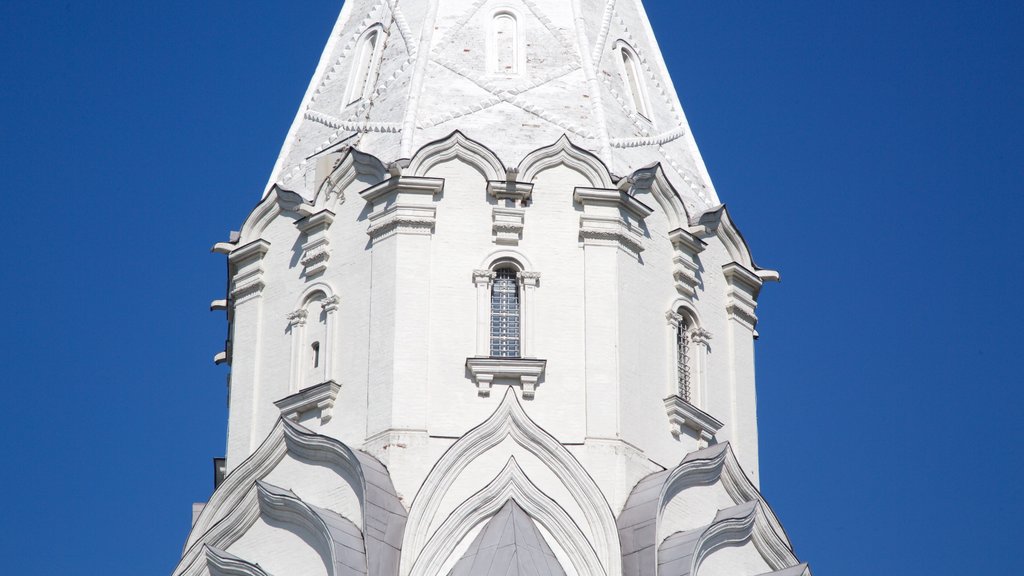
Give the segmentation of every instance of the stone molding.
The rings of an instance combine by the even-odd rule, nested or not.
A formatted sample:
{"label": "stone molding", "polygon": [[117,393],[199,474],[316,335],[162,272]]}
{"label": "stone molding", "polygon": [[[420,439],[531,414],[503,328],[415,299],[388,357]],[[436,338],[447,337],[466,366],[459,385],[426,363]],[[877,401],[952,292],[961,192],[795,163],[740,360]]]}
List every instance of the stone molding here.
{"label": "stone molding", "polygon": [[302,254],[300,258],[300,262],[304,268],[303,275],[307,279],[322,273],[327,269],[327,265],[330,258],[330,243],[327,233],[334,220],[335,214],[328,210],[324,210],[305,217],[295,224],[306,237],[306,241],[302,246]]}
{"label": "stone molding", "polygon": [[755,313],[757,305],[756,299],[763,282],[757,275],[737,262],[723,265],[723,272],[728,286],[727,293],[726,309],[729,319],[735,320],[750,330],[755,330],[758,319]]}
{"label": "stone molding", "polygon": [[262,259],[269,252],[270,243],[261,239],[235,249],[228,256],[232,278],[231,282],[232,286],[230,293],[234,306],[238,304],[260,294],[265,286],[263,276]]}
{"label": "stone molding", "polygon": [[309,387],[296,393],[274,402],[283,417],[293,421],[298,421],[303,414],[313,410],[319,410],[318,416],[321,426],[331,420],[336,399],[341,386],[333,380],[329,380],[320,384]]}
{"label": "stone molding", "polygon": [[539,173],[549,168],[560,165],[565,165],[583,174],[590,182],[592,186],[607,188],[614,188],[614,183],[606,166],[597,156],[573,144],[564,133],[554,144],[535,150],[522,159],[518,169],[521,179],[527,182],[533,182]]}
{"label": "stone molding", "polygon": [[514,500],[530,517],[546,529],[569,557],[577,574],[599,576],[608,574],[588,540],[565,510],[530,481],[513,456],[509,458],[503,469],[490,483],[456,508],[430,537],[411,570],[411,576],[428,576],[443,574],[443,565],[474,526],[495,514],[510,500]]}
{"label": "stone molding", "polygon": [[206,567],[209,571],[211,576],[270,576],[257,565],[245,561],[213,546],[205,546],[206,563]]}
{"label": "stone molding", "polygon": [[496,276],[496,272],[489,269],[479,269],[473,271],[473,281],[475,285],[490,288]]}
{"label": "stone molding", "polygon": [[338,576],[367,573],[367,560],[362,535],[351,521],[333,512],[315,507],[303,501],[292,492],[272,485],[263,481],[256,481],[256,486],[260,515],[277,521],[283,525],[294,525],[300,528],[296,535],[311,534],[320,540],[318,552],[325,561],[329,576]]}
{"label": "stone molding", "polygon": [[692,544],[693,551],[690,571],[681,575],[697,574],[703,561],[719,549],[750,541],[765,561],[775,571],[797,566],[799,562],[785,539],[772,529],[762,501],[752,501],[719,512],[714,521]]}
{"label": "stone molding", "polygon": [[308,310],[303,308],[287,314],[286,316],[289,328],[292,328],[304,326],[307,322],[308,318]]}
{"label": "stone molding", "polygon": [[[525,412],[516,395],[508,390],[499,406],[489,418],[456,441],[438,460],[424,481],[412,504],[402,547],[403,559],[418,557],[430,536],[428,528],[434,520],[450,486],[475,459],[509,437],[536,456],[560,479],[582,512],[586,523],[593,531],[593,546],[608,576],[620,576],[622,568],[619,541],[612,512],[600,489],[576,458],[556,439],[531,420]],[[403,567],[403,576],[408,576],[409,572]]]}
{"label": "stone molding", "polygon": [[644,250],[643,242],[644,238],[643,220],[654,211],[632,196],[617,189],[575,188],[574,199],[583,206],[584,212],[580,217],[580,238],[584,245],[596,245],[615,246],[632,255],[637,255]]}
{"label": "stone molding", "polygon": [[673,273],[678,293],[683,296],[690,298],[694,298],[701,283],[699,276],[700,266],[699,254],[706,248],[707,244],[702,240],[684,229],[676,229],[669,233],[669,238],[675,250],[673,261],[674,268]]}
{"label": "stone molding", "polygon": [[432,204],[433,198],[443,190],[444,179],[400,176],[395,176],[386,181],[363,191],[361,195],[373,211],[368,218],[370,223],[367,233],[374,242],[399,234],[429,235],[433,233],[436,217],[436,209]]}
{"label": "stone molding", "polygon": [[[759,505],[762,518],[762,533],[769,533],[766,538],[776,540],[774,547],[776,555],[792,556],[792,547],[780,523],[757,489],[743,471],[729,443],[725,442],[688,454],[676,468],[651,474],[640,481],[633,489],[617,521],[623,556],[624,576],[638,576],[655,573],[659,562],[659,545],[670,534],[664,534],[662,528],[663,515],[673,499],[686,490],[719,483],[735,504],[753,503]],[[708,519],[711,525],[715,524],[713,519]],[[794,556],[791,565],[797,563]]]}
{"label": "stone molding", "polygon": [[436,209],[432,207],[410,206],[396,205],[381,213],[369,216],[370,224],[367,233],[371,238],[375,242],[388,238],[396,234],[429,235],[433,233],[436,220]]}
{"label": "stone molding", "polygon": [[678,395],[673,395],[663,400],[668,416],[671,431],[674,436],[679,436],[687,429],[692,430],[702,443],[709,443],[724,424],[709,414],[701,410]]}
{"label": "stone molding", "polygon": [[463,160],[480,169],[488,180],[499,180],[505,177],[507,172],[500,159],[486,146],[465,136],[462,132],[456,130],[446,137],[427,144],[420,148],[410,161],[408,172],[417,176],[425,174],[433,167],[455,158]]}
{"label": "stone molding", "polygon": [[547,361],[542,359],[521,358],[471,357],[466,359],[466,366],[478,388],[478,394],[483,397],[489,396],[493,384],[509,383],[511,385],[520,385],[523,399],[534,399],[536,387],[545,370]]}
{"label": "stone molding", "polygon": [[[203,553],[208,546],[226,549],[243,535],[259,517],[260,511],[256,483],[269,475],[288,454],[293,454],[299,461],[322,464],[345,475],[339,482],[354,487],[362,509],[362,517],[353,520],[362,532],[370,562],[379,561],[380,565],[396,567],[394,572],[385,572],[386,576],[397,576],[399,544],[404,532],[406,512],[396,495],[386,468],[378,460],[363,452],[354,450],[338,440],[315,433],[282,417],[262,445],[246,460],[227,476],[204,508],[189,535],[182,558],[173,576],[199,576],[204,568]],[[372,510],[381,511],[373,518]]]}
{"label": "stone molding", "polygon": [[510,208],[494,207],[492,210],[492,232],[495,244],[517,246],[522,238],[525,225],[525,210],[521,208]]}
{"label": "stone molding", "polygon": [[[510,203],[509,207],[524,207],[532,195],[534,184],[530,182],[521,182],[513,180],[490,180],[487,184],[487,188],[488,194],[496,199],[500,202],[504,201]],[[517,169],[509,169],[509,178],[517,176]]]}

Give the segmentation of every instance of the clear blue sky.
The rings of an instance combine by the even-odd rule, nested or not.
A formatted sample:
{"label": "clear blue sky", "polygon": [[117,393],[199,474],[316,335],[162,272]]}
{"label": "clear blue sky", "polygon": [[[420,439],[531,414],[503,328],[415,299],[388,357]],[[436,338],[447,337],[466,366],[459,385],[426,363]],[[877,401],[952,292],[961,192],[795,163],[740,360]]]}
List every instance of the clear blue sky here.
{"label": "clear blue sky", "polygon": [[[821,576],[873,574],[1009,574],[1019,572],[1024,384],[1020,363],[1024,255],[1019,234],[1024,178],[1024,6],[1021,2],[877,1],[711,2],[648,0],[648,7],[692,127],[716,185],[762,265],[782,270],[783,282],[763,290],[757,354],[763,489],[802,555]],[[297,2],[63,2],[4,0],[0,3],[0,171],[5,189],[0,223],[2,380],[0,553],[4,574],[168,574],[188,531],[191,502],[208,498],[212,481],[211,457],[224,453],[226,370],[210,362],[225,338],[224,316],[205,311],[209,301],[224,294],[224,257],[208,254],[254,207],[340,6],[340,0]]]}

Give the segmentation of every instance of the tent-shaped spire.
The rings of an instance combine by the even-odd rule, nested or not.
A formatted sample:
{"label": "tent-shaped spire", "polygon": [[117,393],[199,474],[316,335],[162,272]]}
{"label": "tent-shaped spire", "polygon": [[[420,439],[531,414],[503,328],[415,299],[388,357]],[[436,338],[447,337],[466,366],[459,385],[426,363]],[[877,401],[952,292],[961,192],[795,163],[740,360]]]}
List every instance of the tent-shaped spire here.
{"label": "tent-shaped spire", "polygon": [[347,0],[281,151],[268,187],[276,184],[310,198],[308,168],[322,154],[352,146],[387,163],[412,156],[422,146],[458,131],[490,148],[508,166],[514,166],[531,151],[567,135],[574,144],[599,156],[617,176],[627,176],[637,169],[658,163],[695,214],[719,204],[640,0],[401,0]]}
{"label": "tent-shaped spire", "polygon": [[514,500],[509,500],[497,514],[491,518],[463,556],[451,571],[448,576],[564,576],[565,572],[531,518]]}

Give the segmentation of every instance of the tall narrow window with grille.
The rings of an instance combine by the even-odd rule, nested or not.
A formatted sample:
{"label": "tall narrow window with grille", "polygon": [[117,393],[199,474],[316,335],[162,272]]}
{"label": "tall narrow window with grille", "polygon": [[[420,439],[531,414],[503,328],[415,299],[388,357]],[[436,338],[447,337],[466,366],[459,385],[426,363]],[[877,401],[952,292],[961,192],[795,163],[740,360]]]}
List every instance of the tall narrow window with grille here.
{"label": "tall narrow window with grille", "polygon": [[521,329],[520,296],[517,270],[510,267],[504,267],[495,270],[495,276],[491,293],[490,346],[490,356],[494,357],[517,358],[521,357]]}
{"label": "tall narrow window with grille", "polygon": [[691,332],[692,326],[691,322],[687,316],[681,315],[677,329],[677,393],[685,402],[692,403],[692,389],[691,352]]}

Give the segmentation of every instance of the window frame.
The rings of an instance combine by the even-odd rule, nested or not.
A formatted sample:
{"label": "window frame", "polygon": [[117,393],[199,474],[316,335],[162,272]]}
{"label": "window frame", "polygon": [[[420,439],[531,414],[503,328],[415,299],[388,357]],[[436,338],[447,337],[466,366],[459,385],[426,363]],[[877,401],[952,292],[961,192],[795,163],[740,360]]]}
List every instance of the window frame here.
{"label": "window frame", "polygon": [[625,91],[634,112],[642,119],[653,124],[649,95],[647,91],[647,83],[642,72],[641,60],[636,50],[627,42],[620,39],[615,44],[614,50],[617,54],[617,62]]}

